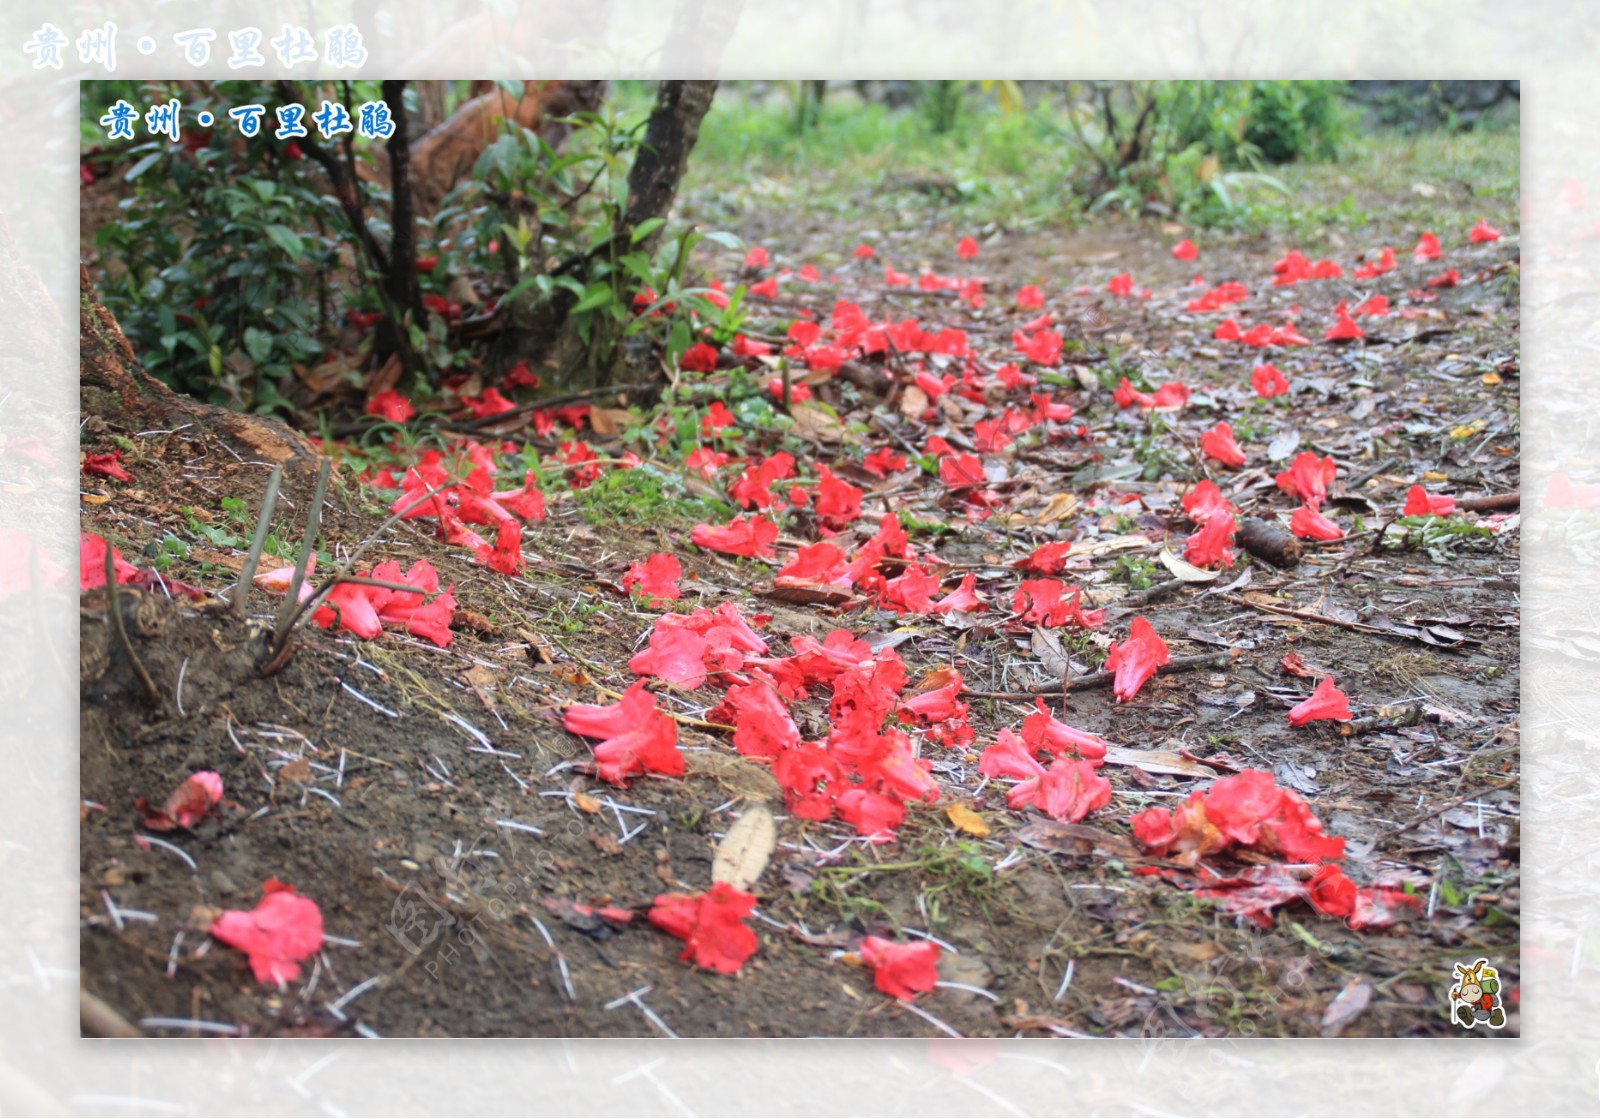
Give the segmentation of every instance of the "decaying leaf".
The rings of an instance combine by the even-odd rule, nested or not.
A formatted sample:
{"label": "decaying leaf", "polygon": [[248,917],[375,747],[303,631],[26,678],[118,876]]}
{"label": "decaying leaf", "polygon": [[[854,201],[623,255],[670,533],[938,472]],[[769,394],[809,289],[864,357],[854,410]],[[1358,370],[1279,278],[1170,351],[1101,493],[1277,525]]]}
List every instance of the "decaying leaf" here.
{"label": "decaying leaf", "polygon": [[728,884],[739,890],[749,892],[766,867],[776,844],[776,829],[771,812],[763,803],[752,803],[734,822],[717,848],[713,861],[711,880]]}
{"label": "decaying leaf", "polygon": [[977,812],[962,804],[951,804],[945,808],[946,815],[953,826],[963,833],[979,838],[987,837],[990,833],[990,827]]}
{"label": "decaying leaf", "polygon": [[1185,582],[1196,583],[1214,581],[1220,574],[1220,570],[1206,570],[1189,563],[1164,546],[1158,557],[1161,563],[1178,579]]}

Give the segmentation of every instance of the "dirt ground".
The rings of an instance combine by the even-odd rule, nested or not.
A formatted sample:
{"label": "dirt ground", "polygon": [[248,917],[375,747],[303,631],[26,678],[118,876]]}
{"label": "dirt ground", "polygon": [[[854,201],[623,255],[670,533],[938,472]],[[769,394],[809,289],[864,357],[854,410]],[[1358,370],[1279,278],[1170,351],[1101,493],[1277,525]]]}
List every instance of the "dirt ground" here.
{"label": "dirt ground", "polygon": [[[1058,393],[1094,437],[1007,451],[1009,509],[1034,515],[1059,493],[1076,495],[1075,510],[1043,527],[968,523],[935,482],[868,497],[859,540],[887,507],[919,527],[915,539],[1007,604],[1017,575],[1005,565],[1050,538],[1104,544],[1072,578],[1088,586],[1119,635],[1135,612],[1147,616],[1178,656],[1236,650],[1230,666],[1155,677],[1131,704],[1092,688],[1049,700],[1059,714],[1128,751],[1102,770],[1116,789],[1111,806],[1066,830],[1006,803],[976,772],[976,752],[1033,707],[1023,698],[972,698],[976,745],[948,751],[929,741],[942,802],[914,808],[894,844],[862,845],[846,825],[787,818],[774,778],[702,721],[720,689],[660,693],[679,721],[689,774],[613,788],[584,773],[589,747],[560,727],[561,708],[631,683],[626,663],[656,617],[619,592],[627,563],[661,550],[682,556],[686,607],[735,601],[779,651],[789,635],[844,629],[898,649],[912,676],[954,663],[972,691],[1021,695],[1097,665],[1093,642],[1050,648],[999,610],[961,622],[773,601],[766,566],[693,549],[684,523],[634,523],[564,499],[524,534],[525,576],[493,575],[413,521],[389,529],[375,555],[432,561],[462,607],[450,649],[389,633],[368,643],[309,630],[286,669],[264,679],[255,668],[272,599],[259,593],[244,623],[221,607],[121,589],[128,638],[164,697],[153,706],[111,633],[104,590],[83,595],[81,905],[84,985],[128,1019],[198,1019],[259,1035],[512,1036],[1013,1036],[1462,1036],[1446,1014],[1453,964],[1488,957],[1502,972],[1515,1036],[1519,965],[1519,537],[1515,507],[1456,518],[1484,530],[1377,548],[1411,481],[1463,497],[1516,492],[1518,480],[1516,240],[1468,246],[1463,208],[1442,262],[1412,264],[1416,228],[1376,228],[1339,258],[1394,244],[1401,264],[1375,288],[1347,280],[1272,288],[1268,268],[1289,244],[1263,237],[1203,238],[1199,263],[1175,262],[1157,224],[993,235],[970,266],[954,260],[955,230],[880,222],[880,251],[903,267],[969,268],[989,278],[985,310],[878,285],[843,263],[848,232],[747,209],[736,230],[786,263],[833,260],[844,280],[792,298],[823,316],[844,295],[874,314],[960,327],[996,353],[1025,318],[1008,299],[1020,283],[1044,282],[1064,333],[1082,341]],[[1240,768],[1267,769],[1348,843],[1347,870],[1363,884],[1410,882],[1419,911],[1392,929],[1356,931],[1296,903],[1258,929],[1164,879],[1130,836],[1128,817]],[[1118,600],[1168,578],[1155,556],[1189,532],[1177,502],[1200,464],[1193,439],[1218,418],[1231,418],[1252,464],[1213,475],[1245,514],[1274,517],[1291,509],[1271,479],[1298,450],[1332,455],[1340,468],[1328,511],[1356,532],[1282,571],[1247,556],[1216,580],[1169,589],[1134,607]],[[258,507],[266,470],[186,432],[138,433],[100,415],[85,423],[86,449],[128,439],[132,484],[85,477],[84,530],[105,535],[136,564],[169,533],[186,538],[229,497]],[[778,847],[757,886],[759,952],[733,977],[678,963],[681,946],[642,918],[657,893],[705,889],[718,839],[756,801],[778,814]],[[270,876],[318,901],[330,940],[300,980],[279,991],[254,981],[241,954],[204,938],[207,910],[253,907]],[[1272,353],[1295,385],[1289,408],[1256,404],[1248,377],[1261,352],[1210,339],[1218,315],[1179,316],[1195,272],[1249,286],[1240,322],[1279,322],[1293,303],[1315,345]],[[937,938],[944,986],[909,1005],[881,995],[848,953],[864,934]],[[202,767],[221,773],[228,790],[220,816],[145,849],[138,800],[154,803]],[[1111,363],[1195,390],[1176,437],[1114,404],[1099,377]],[[1363,722],[1348,736],[1328,722],[1292,731],[1283,716],[1311,687],[1280,668],[1287,653],[1339,680]],[[380,524],[382,499],[342,475],[329,496],[327,551],[353,548]],[[1333,303],[1378,290],[1421,315],[1367,320],[1368,338],[1342,347],[1318,341]],[[238,548],[190,547],[165,573],[218,591],[243,559]],[[1446,265],[1468,281],[1415,304],[1404,296]],[[1156,293],[1148,300],[1109,298],[1105,281],[1124,269]],[[957,802],[980,814],[988,836],[957,833],[944,809]],[[796,705],[807,739],[826,731],[826,701]],[[889,408],[890,425],[919,446],[925,437]],[[630,911],[629,922],[595,915],[605,905]]]}

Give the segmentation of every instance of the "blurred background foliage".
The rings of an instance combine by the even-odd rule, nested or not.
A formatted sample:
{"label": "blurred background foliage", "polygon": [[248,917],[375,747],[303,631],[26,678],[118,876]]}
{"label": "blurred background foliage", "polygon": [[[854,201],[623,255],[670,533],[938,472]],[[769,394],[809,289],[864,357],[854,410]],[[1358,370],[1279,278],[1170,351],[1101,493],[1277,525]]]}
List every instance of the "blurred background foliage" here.
{"label": "blurred background foliage", "polygon": [[[660,370],[691,344],[691,311],[729,337],[742,321],[742,287],[713,302],[695,267],[710,252],[740,251],[737,239],[713,227],[737,222],[741,192],[804,182],[794,204],[844,221],[860,203],[860,190],[902,193],[946,220],[977,228],[1072,226],[1114,214],[1226,230],[1314,236],[1365,221],[1361,190],[1305,189],[1332,176],[1389,176],[1387,151],[1405,144],[1443,178],[1470,178],[1474,192],[1514,201],[1518,184],[1516,83],[1273,81],[1076,82],[920,81],[723,83],[701,129],[683,188],[695,194],[698,229],[677,221],[618,251],[609,244],[626,200],[627,170],[655,96],[655,82],[615,81],[601,111],[576,115],[560,148],[507,120],[470,170],[417,225],[417,267],[426,313],[404,325],[418,363],[405,382],[473,389],[502,375],[520,356],[481,328],[499,299],[566,299],[589,363],[606,370],[622,359]],[[102,81],[82,83],[84,248],[111,309],[150,372],[177,389],[227,406],[304,418],[373,384],[373,317],[382,312],[381,283],[323,166],[272,133],[276,88],[258,83],[150,83]],[[176,96],[225,122],[205,131],[186,125],[182,144],[147,137],[109,143],[98,120],[118,97],[140,107]],[[391,203],[383,144],[356,138],[343,152],[357,168],[362,218],[378,243],[389,243]],[[409,83],[405,96],[414,139],[470,99],[472,82]],[[325,96],[353,108],[380,95],[377,81],[302,89],[309,104]],[[247,141],[226,121],[227,108],[253,102],[270,107],[261,135]]]}

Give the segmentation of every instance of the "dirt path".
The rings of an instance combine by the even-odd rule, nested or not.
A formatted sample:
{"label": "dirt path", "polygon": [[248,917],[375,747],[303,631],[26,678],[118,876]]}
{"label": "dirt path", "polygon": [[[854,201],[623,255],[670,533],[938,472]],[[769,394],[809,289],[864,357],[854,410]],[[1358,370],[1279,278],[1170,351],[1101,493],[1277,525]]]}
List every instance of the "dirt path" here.
{"label": "dirt path", "polygon": [[[927,228],[894,234],[871,263],[853,262],[838,233],[752,212],[740,232],[784,266],[819,265],[819,283],[788,279],[751,326],[775,336],[802,310],[826,326],[837,298],[856,301],[868,317],[963,329],[985,375],[1018,358],[1011,333],[1046,310],[1068,342],[1049,391],[1076,414],[985,453],[993,516],[915,465],[881,480],[851,464],[876,448],[920,451],[934,434],[971,449],[978,422],[1005,416],[1004,394],[914,399],[904,355],[856,359],[892,396],[837,378],[816,390],[844,419],[802,431],[802,476],[827,463],[867,494],[862,512],[835,542],[849,553],[893,510],[949,593],[970,573],[989,611],[938,615],[773,600],[769,565],[694,548],[687,529],[738,471],[646,503],[638,480],[548,488],[549,519],[524,530],[525,574],[495,575],[412,520],[385,533],[375,557],[431,561],[460,604],[449,649],[391,632],[372,642],[315,632],[277,677],[255,672],[261,629],[217,609],[123,590],[134,648],[167,695],[152,709],[110,631],[102,591],[84,596],[82,954],[87,986],[128,1018],[203,1019],[259,1034],[924,1036],[1077,1033],[1100,1035],[1453,1035],[1445,996],[1455,962],[1487,957],[1502,970],[1514,1034],[1518,956],[1518,536],[1516,506],[1394,526],[1412,483],[1463,499],[1518,490],[1516,242],[1468,243],[1469,214],[1441,234],[1444,260],[1412,263],[1418,229],[1382,229],[1340,258],[1344,278],[1273,288],[1270,267],[1288,245],[1217,238],[1186,265],[1155,226],[999,236],[958,260],[955,231]],[[660,689],[688,763],[687,776],[611,787],[589,775],[590,746],[560,726],[566,704],[608,702],[635,679],[626,666],[660,614],[620,593],[628,563],[664,550],[682,557],[684,610],[733,601],[781,657],[794,635],[844,630],[902,658],[910,681],[954,665],[968,692],[974,740],[949,747],[915,727],[941,800],[912,807],[892,844],[864,843],[846,823],[795,818],[766,765],[735,754],[712,716],[725,688]],[[1359,930],[1291,900],[1254,924],[1193,893],[1191,870],[1136,843],[1127,821],[1242,769],[1266,770],[1347,843],[1343,868],[1358,885],[1412,890],[1392,927]],[[125,440],[133,483],[105,484],[83,519],[138,563],[167,547],[166,574],[220,590],[242,556],[224,498],[257,504],[265,472],[181,432],[140,436],[103,417],[85,428],[86,449]],[[1146,616],[1177,658],[1233,651],[1226,665],[1155,677],[1127,704],[1098,688],[1049,699],[1060,718],[1112,741],[1110,804],[1074,825],[1006,806],[1005,783],[979,775],[981,752],[1034,708],[1022,695],[1096,669],[1136,616]],[[1247,555],[1212,579],[1176,585],[1157,556],[1191,534],[1180,499],[1209,475],[1243,515],[1285,521],[1294,506],[1272,479],[1308,450],[1338,466],[1325,512],[1350,533],[1281,570]],[[758,952],[732,977],[678,963],[683,944],[643,918],[656,894],[706,890],[719,841],[758,802],[777,814],[777,845],[756,887]],[[205,940],[196,907],[251,909],[269,876],[318,901],[330,940],[298,980],[279,990],[254,982],[241,954]],[[1019,559],[1055,541],[1084,545],[1061,576],[1108,613],[1102,630],[1026,625],[1011,613]],[[909,1005],[880,994],[852,954],[864,934],[940,942],[943,985]],[[156,803],[197,768],[220,772],[228,790],[220,815],[145,846],[136,799]],[[330,503],[329,552],[354,547],[376,528],[394,492],[356,485],[347,470]],[[1284,714],[1330,673],[1350,698],[1356,723],[1289,727]],[[884,266],[985,279],[985,306],[882,282]],[[1289,315],[1312,344],[1259,350],[1211,337],[1221,319],[1282,325]],[[1380,293],[1392,304],[1355,343],[1323,343],[1334,305]],[[1118,408],[1111,391],[1124,375],[1148,390],[1178,380],[1191,391],[1182,411]],[[1199,438],[1226,419],[1249,460],[1233,470],[1200,455]],[[1245,284],[1251,297],[1218,313],[1184,314],[1185,304],[1225,280]],[[827,691],[792,706],[807,742],[829,733]],[[1287,397],[1257,399],[1250,370],[1268,359],[1293,385]],[[808,513],[787,523],[777,565],[820,536]],[[1350,277],[1383,244],[1399,251],[1396,269],[1368,282]],[[1248,851],[1206,860],[1225,875],[1283,862]],[[1024,283],[1043,286],[1042,310],[1011,305]],[[1106,291],[1120,272],[1132,273],[1134,296]],[[747,447],[780,445],[747,421]],[[935,380],[962,361],[926,357]],[[1460,286],[1425,286],[1448,266]],[[952,804],[981,822],[959,831]],[[603,457],[622,444],[587,434]]]}

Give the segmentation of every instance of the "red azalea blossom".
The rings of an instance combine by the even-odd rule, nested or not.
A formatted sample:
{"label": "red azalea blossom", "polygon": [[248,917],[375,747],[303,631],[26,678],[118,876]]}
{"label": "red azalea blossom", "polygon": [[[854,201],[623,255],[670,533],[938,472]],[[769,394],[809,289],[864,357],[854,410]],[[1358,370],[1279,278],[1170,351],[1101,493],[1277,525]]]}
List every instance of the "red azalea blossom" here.
{"label": "red azalea blossom", "polygon": [[1024,580],[1013,594],[1012,609],[1022,622],[1053,627],[1074,624],[1084,628],[1097,628],[1103,621],[1103,611],[1083,611],[1081,603],[1081,589],[1075,585],[1068,585],[1053,579]]}
{"label": "red azalea blossom", "polygon": [[1041,289],[1036,285],[1029,284],[1019,289],[1015,297],[1015,305],[1021,309],[1039,309],[1043,307],[1044,299]]}
{"label": "red azalea blossom", "polygon": [[732,425],[736,422],[735,417],[723,402],[719,400],[711,403],[701,421],[700,428],[702,435],[710,435]]}
{"label": "red azalea blossom", "polygon": [[1007,803],[1013,810],[1030,805],[1054,819],[1069,823],[1077,823],[1092,811],[1109,805],[1113,791],[1111,784],[1095,772],[1096,763],[1085,760],[1058,759],[1038,776],[1024,781],[1007,792]]}
{"label": "red azalea blossom", "polygon": [[86,453],[83,459],[83,472],[107,477],[124,482],[133,481],[132,477],[121,465],[121,449],[106,453],[100,454]]}
{"label": "red azalea blossom", "polygon": [[612,784],[623,786],[631,776],[646,773],[680,776],[684,773],[684,759],[677,745],[677,725],[669,715],[659,710],[656,698],[645,691],[645,681],[639,680],[629,687],[618,702],[601,706],[577,704],[569,706],[563,714],[563,725],[569,732],[586,737],[603,739],[593,749],[598,777]]}
{"label": "red azalea blossom", "polygon": [[751,517],[737,516],[725,526],[698,524],[692,529],[691,540],[697,546],[734,555],[767,559],[773,558],[774,554],[772,546],[779,534],[777,525],[766,517],[758,515]]}
{"label": "red azalea blossom", "polygon": [[726,883],[716,883],[707,891],[695,897],[679,894],[657,895],[648,916],[650,923],[665,932],[686,942],[679,959],[702,968],[729,975],[736,973],[759,946],[756,934],[744,923],[755,908],[756,898]]}
{"label": "red azalea blossom", "polygon": [[731,455],[701,446],[696,448],[685,458],[685,465],[687,469],[696,473],[703,479],[709,481],[715,477],[720,469],[730,461]]}
{"label": "red azalea blossom", "polygon": [[1107,290],[1113,295],[1124,297],[1131,295],[1133,290],[1133,280],[1130,273],[1124,272],[1112,278],[1107,285]]}
{"label": "red azalea blossom", "polygon": [[1600,485],[1573,483],[1564,472],[1555,472],[1550,475],[1543,504],[1544,508],[1589,508],[1600,507]]}
{"label": "red azalea blossom", "polygon": [[[103,538],[92,534],[80,532],[80,591],[93,589],[105,586],[105,557],[109,545]],[[140,580],[143,573],[135,566],[126,562],[116,548],[110,548],[113,559],[113,577],[118,584],[127,584]]]}
{"label": "red azalea blossom", "polygon": [[[801,403],[810,399],[812,395],[811,387],[804,383],[791,380],[788,388],[789,404]],[[766,390],[775,400],[782,402],[784,395],[784,380],[782,376],[777,376],[770,379],[766,385]]]}
{"label": "red azalea blossom", "polygon": [[711,373],[717,368],[717,351],[715,347],[705,342],[697,342],[684,351],[679,360],[679,369],[689,372]]}
{"label": "red azalea blossom", "polygon": [[776,298],[778,293],[778,281],[774,276],[749,286],[748,294],[757,297],[770,300]]}
{"label": "red azalea blossom", "polygon": [[854,787],[839,795],[835,802],[838,814],[855,828],[859,834],[877,843],[893,841],[895,831],[904,823],[905,809],[903,803],[891,797],[869,791],[861,787]]}
{"label": "red azalea blossom", "polygon": [[1356,306],[1352,312],[1352,316],[1383,317],[1389,313],[1389,301],[1386,296],[1375,294]]}
{"label": "red azalea blossom", "polygon": [[792,455],[779,451],[756,465],[748,465],[741,476],[728,490],[730,496],[744,509],[765,509],[771,507],[776,500],[770,489],[779,481],[795,476],[795,461]]}
{"label": "red azalea blossom", "polygon": [[224,790],[223,778],[213,771],[203,770],[194,773],[169,794],[160,810],[145,817],[142,826],[151,831],[166,832],[178,829],[191,829],[221,801]]}
{"label": "red azalea blossom", "polygon": [[930,612],[940,614],[953,612],[974,613],[986,609],[983,600],[975,593],[976,575],[969,573],[962,580],[957,589],[934,603]]}
{"label": "red azalea blossom", "polygon": [[862,490],[840,479],[826,466],[818,466],[819,483],[813,507],[822,526],[829,529],[842,530],[861,515],[864,494]]}
{"label": "red azalea blossom", "polygon": [[1190,489],[1182,499],[1182,505],[1186,512],[1196,524],[1203,524],[1219,514],[1223,513],[1232,514],[1233,508],[1222,495],[1220,490],[1213,481],[1203,480]]}
{"label": "red azalea blossom", "polygon": [[1364,265],[1354,273],[1354,278],[1359,280],[1373,278],[1393,270],[1396,265],[1395,253],[1391,247],[1385,246],[1380,253],[1379,259]]}
{"label": "red azalea blossom", "polygon": [[263,884],[263,900],[251,911],[226,910],[212,923],[208,933],[213,939],[247,953],[257,982],[283,984],[298,978],[300,972],[299,962],[320,951],[324,940],[322,916],[316,903],[297,894],[294,889],[269,877]]}
{"label": "red azalea blossom", "polygon": [[986,477],[981,460],[974,454],[953,454],[945,457],[940,461],[940,477],[944,484],[952,489],[973,486],[980,486],[986,484]]}
{"label": "red azalea blossom", "polygon": [[833,544],[822,542],[817,544],[801,546],[795,558],[776,573],[776,579],[791,579],[824,584],[832,582],[847,568],[847,560],[843,552]]}
{"label": "red azalea blossom", "polygon": [[1013,333],[1012,340],[1019,352],[1027,359],[1037,364],[1052,366],[1057,364],[1062,356],[1063,344],[1061,336],[1052,330],[1044,329],[1030,336],[1020,331]]}
{"label": "red azalea blossom", "polygon": [[1426,281],[1428,287],[1437,288],[1456,287],[1460,281],[1460,276],[1457,269],[1450,269]]}
{"label": "red azalea blossom", "polygon": [[1104,758],[1110,744],[1102,737],[1075,728],[1055,718],[1050,712],[1042,699],[1036,699],[1037,711],[1025,718],[1022,725],[1021,739],[1030,750],[1052,753],[1059,756],[1068,753],[1088,761],[1098,761]]}
{"label": "red azalea blossom", "polygon": [[979,245],[972,237],[964,237],[958,243],[956,251],[959,258],[964,259],[973,259],[979,255]]}
{"label": "red azalea blossom", "polygon": [[1478,222],[1469,232],[1469,240],[1474,243],[1495,242],[1501,237],[1501,231],[1488,225],[1485,219],[1480,218]]}
{"label": "red azalea blossom", "polygon": [[1062,571],[1067,557],[1072,545],[1070,541],[1061,541],[1041,545],[1028,556],[1014,564],[1017,568],[1044,574],[1056,574]]}
{"label": "red azalea blossom", "polygon": [[730,346],[730,353],[742,358],[766,356],[772,354],[772,346],[768,343],[750,340],[744,334],[736,334]]}
{"label": "red azalea blossom", "polygon": [[855,259],[871,259],[877,254],[872,245],[861,243],[853,250],[852,255]]}
{"label": "red azalea blossom", "polygon": [[898,614],[925,614],[933,611],[934,603],[932,597],[942,589],[939,579],[920,565],[914,563],[907,566],[901,574],[884,582],[880,596],[880,605],[894,610]]}
{"label": "red azalea blossom", "polygon": [[1328,490],[1336,475],[1337,468],[1331,456],[1320,459],[1312,452],[1301,452],[1293,460],[1288,470],[1276,475],[1275,481],[1281,491],[1291,497],[1300,499],[1302,503],[1314,509],[1319,509],[1326,498]]}
{"label": "red azalea blossom", "polygon": [[1328,676],[1321,680],[1310,697],[1294,707],[1286,714],[1290,727],[1300,727],[1309,722],[1323,720],[1349,721],[1352,717],[1348,704],[1347,696],[1336,686],[1332,677]]}
{"label": "red azalea blossom", "polygon": [[1363,338],[1365,333],[1349,314],[1346,302],[1342,301],[1334,308],[1337,319],[1335,325],[1327,329],[1322,336],[1325,341],[1347,341]]}
{"label": "red azalea blossom", "polygon": [[1207,456],[1229,467],[1237,468],[1245,465],[1247,457],[1234,438],[1231,426],[1225,422],[1220,422],[1203,434],[1200,440],[1200,449]]}
{"label": "red azalea blossom", "polygon": [[756,269],[767,267],[770,262],[770,257],[768,252],[764,247],[756,246],[749,249],[745,257],[744,263],[747,268]]}
{"label": "red azalea blossom", "polygon": [[1420,235],[1419,240],[1412,253],[1414,261],[1420,262],[1439,259],[1442,254],[1437,236],[1431,233],[1425,232]]}
{"label": "red azalea blossom", "polygon": [[1328,541],[1341,539],[1345,534],[1336,523],[1308,505],[1302,505],[1291,515],[1290,526],[1291,531],[1295,536],[1305,539]]}
{"label": "red azalea blossom", "polygon": [[1171,660],[1169,649],[1145,617],[1139,616],[1132,620],[1128,640],[1111,645],[1104,667],[1114,673],[1113,692],[1117,702],[1126,702],[1132,699],[1148,679],[1155,674],[1157,668]]}
{"label": "red azalea blossom", "polygon": [[1289,391],[1289,382],[1281,371],[1271,364],[1262,364],[1254,367],[1252,374],[1252,385],[1258,396],[1264,399],[1283,394]]}
{"label": "red azalea blossom", "polygon": [[862,469],[879,478],[885,478],[890,474],[905,468],[907,461],[904,456],[887,447],[881,447],[864,458],[860,465]]}
{"label": "red azalea blossom", "polygon": [[734,724],[733,745],[738,753],[745,756],[775,759],[785,750],[800,746],[800,735],[785,703],[772,686],[760,681],[730,688],[723,703],[711,711],[710,721]]}
{"label": "red azalea blossom", "polygon": [[647,598],[657,601],[675,601],[682,597],[677,583],[682,575],[681,563],[675,556],[667,553],[655,553],[645,560],[632,563],[621,580],[623,590],[630,593],[637,589]]}
{"label": "red azalea blossom", "polygon": [[873,969],[875,989],[896,999],[911,1001],[919,994],[932,990],[938,981],[937,962],[941,953],[939,946],[931,941],[917,941],[902,944],[874,936],[868,936],[861,943],[859,953],[862,960]]}
{"label": "red azalea blossom", "polygon": [[390,388],[369,397],[366,403],[366,414],[377,416],[394,423],[404,424],[416,414],[412,403],[404,396],[394,389]]}
{"label": "red azalea blossom", "polygon": [[461,402],[470,412],[474,419],[483,419],[514,410],[516,403],[505,398],[493,385],[476,397],[461,398]]}
{"label": "red azalea blossom", "polygon": [[1228,568],[1232,566],[1235,558],[1231,545],[1237,529],[1237,523],[1231,512],[1221,512],[1206,520],[1199,531],[1189,536],[1185,545],[1184,558],[1190,563],[1203,568],[1217,567]]}
{"label": "red azalea blossom", "polygon": [[1178,242],[1171,251],[1174,258],[1181,261],[1194,261],[1198,255],[1198,251],[1194,242],[1188,238]]}
{"label": "red azalea blossom", "polygon": [[1456,503],[1454,499],[1445,495],[1429,495],[1421,485],[1412,485],[1408,491],[1402,514],[1406,516],[1448,516],[1456,511]]}

